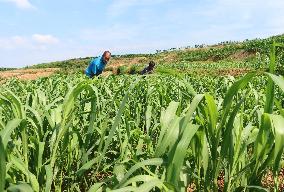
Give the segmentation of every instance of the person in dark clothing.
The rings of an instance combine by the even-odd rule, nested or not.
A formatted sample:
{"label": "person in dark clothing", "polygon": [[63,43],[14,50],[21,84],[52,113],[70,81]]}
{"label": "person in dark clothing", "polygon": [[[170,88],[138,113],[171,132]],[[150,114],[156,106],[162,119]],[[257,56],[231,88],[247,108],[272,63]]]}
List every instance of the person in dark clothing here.
{"label": "person in dark clothing", "polygon": [[155,66],[155,62],[151,61],[150,61],[149,65],[143,69],[140,73],[142,75],[148,74],[152,74]]}

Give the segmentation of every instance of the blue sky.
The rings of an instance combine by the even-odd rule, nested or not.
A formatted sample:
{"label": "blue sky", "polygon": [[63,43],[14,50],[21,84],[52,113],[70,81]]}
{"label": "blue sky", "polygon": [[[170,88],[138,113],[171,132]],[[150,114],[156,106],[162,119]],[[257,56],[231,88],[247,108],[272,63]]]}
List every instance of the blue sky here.
{"label": "blue sky", "polygon": [[0,67],[21,67],[34,64],[73,58],[99,55],[105,50],[110,50],[113,54],[136,53],[148,53],[157,50],[205,43],[210,44],[228,40],[240,40],[265,37],[284,33],[284,0],[175,0],[56,0],[0,0]]}

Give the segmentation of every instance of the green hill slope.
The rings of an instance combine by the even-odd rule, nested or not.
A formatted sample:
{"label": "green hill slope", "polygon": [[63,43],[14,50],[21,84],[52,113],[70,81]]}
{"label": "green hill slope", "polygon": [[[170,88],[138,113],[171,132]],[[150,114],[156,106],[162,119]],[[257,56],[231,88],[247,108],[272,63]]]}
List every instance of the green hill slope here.
{"label": "green hill slope", "polygon": [[[158,70],[163,70],[168,68],[183,72],[191,72],[195,73],[196,71],[208,73],[208,71],[216,70],[221,71],[235,69],[242,71],[246,71],[252,69],[266,68],[268,59],[270,44],[274,41],[284,43],[284,35],[279,35],[264,39],[246,40],[242,42],[234,42],[230,41],[224,42],[214,45],[195,45],[194,47],[178,48],[173,48],[169,50],[158,50],[153,54],[139,54],[117,55],[113,56],[106,70],[109,71],[132,71],[139,70],[151,60],[154,60],[158,65]],[[80,58],[40,64],[29,67],[30,68],[62,68],[69,71],[75,71],[85,69],[91,58],[91,56],[86,58]],[[283,54],[281,51],[278,55],[278,61],[284,63]]]}

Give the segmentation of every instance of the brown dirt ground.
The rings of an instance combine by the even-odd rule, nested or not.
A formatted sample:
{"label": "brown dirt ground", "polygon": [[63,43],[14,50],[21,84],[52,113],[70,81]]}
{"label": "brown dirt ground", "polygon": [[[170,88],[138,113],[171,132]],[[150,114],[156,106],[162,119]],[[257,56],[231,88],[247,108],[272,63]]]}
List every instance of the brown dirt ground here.
{"label": "brown dirt ground", "polygon": [[256,53],[252,53],[251,51],[251,53],[241,50],[243,51],[238,51],[235,53],[229,56],[230,59],[239,61],[240,60],[244,60],[248,58],[250,58],[256,55],[254,54]]}
{"label": "brown dirt ground", "polygon": [[[61,70],[58,68],[48,68],[44,69],[22,69],[7,71],[0,72],[0,79],[4,79],[17,78],[21,80],[33,80],[37,79],[41,77],[47,77],[55,73],[55,72]],[[232,69],[219,69],[214,72],[215,75],[227,75],[238,76],[251,71],[248,69],[230,68]],[[197,69],[199,70],[194,70],[191,72],[202,74],[211,74],[212,72],[211,70],[201,69]],[[124,59],[120,61],[117,61],[110,66],[116,66],[115,69],[116,67],[124,65],[125,62],[123,61]],[[144,58],[140,58],[140,60],[138,59],[134,60],[130,63],[127,64],[131,65],[139,63],[145,61]],[[114,72],[109,71],[105,71],[102,75],[104,76],[108,76],[112,74]]]}
{"label": "brown dirt ground", "polygon": [[[262,187],[263,187],[269,190],[269,191],[273,191],[274,189],[274,179],[273,174],[271,170],[267,170],[266,174],[263,176],[261,181]],[[278,176],[278,191],[284,191],[284,168],[282,168],[279,173]],[[224,172],[222,172],[219,174],[218,181],[218,186],[219,190],[217,191],[223,191],[224,187],[224,181],[225,179]],[[187,192],[193,192],[197,191],[194,183],[193,183],[189,185],[187,189]]]}
{"label": "brown dirt ground", "polygon": [[225,75],[239,76],[243,74],[247,73],[251,71],[250,69],[242,68],[233,68],[229,69],[221,69],[217,70],[217,74],[222,76]]}
{"label": "brown dirt ground", "polygon": [[49,76],[53,74],[60,69],[58,68],[47,68],[45,69],[19,69],[15,70],[7,71],[0,72],[0,78],[2,79],[17,78],[23,80],[34,80],[41,77],[45,77]]}
{"label": "brown dirt ground", "polygon": [[161,63],[161,62],[165,63],[169,63],[174,62],[178,60],[178,55],[175,53],[170,53],[172,52],[164,54],[158,62]]}
{"label": "brown dirt ground", "polygon": [[[252,69],[242,68],[238,68],[218,69],[214,70],[203,68],[205,69],[199,69],[189,70],[188,72],[191,74],[207,75],[222,76],[230,75],[233,76],[239,76],[247,73],[252,71]],[[185,71],[180,71],[183,72]]]}
{"label": "brown dirt ground", "polygon": [[107,65],[110,67],[114,67],[116,68],[120,66],[128,65],[141,64],[146,62],[149,60],[145,57],[137,57],[133,58],[116,58],[110,61],[111,62]]}

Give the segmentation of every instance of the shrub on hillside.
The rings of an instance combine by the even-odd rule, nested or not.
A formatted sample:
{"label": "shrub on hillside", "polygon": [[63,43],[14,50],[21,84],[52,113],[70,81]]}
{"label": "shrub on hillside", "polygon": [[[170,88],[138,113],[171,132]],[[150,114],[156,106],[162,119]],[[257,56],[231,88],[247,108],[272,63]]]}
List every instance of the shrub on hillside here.
{"label": "shrub on hillside", "polygon": [[117,74],[118,75],[122,75],[127,73],[127,67],[125,66],[119,66],[117,69],[116,75]]}

